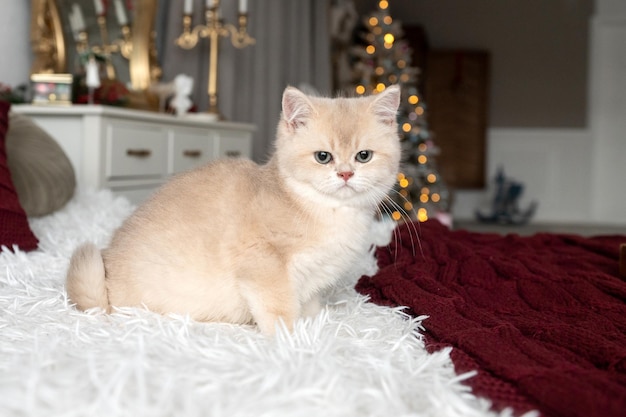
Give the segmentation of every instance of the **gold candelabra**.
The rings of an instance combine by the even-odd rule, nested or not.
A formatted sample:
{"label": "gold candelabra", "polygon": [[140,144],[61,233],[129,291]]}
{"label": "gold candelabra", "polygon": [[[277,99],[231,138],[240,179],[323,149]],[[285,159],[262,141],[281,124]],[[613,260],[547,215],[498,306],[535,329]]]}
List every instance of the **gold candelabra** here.
{"label": "gold candelabra", "polygon": [[230,37],[233,46],[239,49],[255,44],[255,39],[250,36],[247,31],[248,21],[248,14],[240,9],[238,13],[238,27],[223,22],[219,15],[219,0],[208,1],[210,6],[204,8],[205,20],[205,24],[196,25],[192,30],[192,15],[188,9],[183,14],[183,32],[175,41],[178,46],[184,49],[191,49],[195,47],[201,38],[208,38],[210,51],[209,56],[208,85],[207,91],[209,99],[209,104],[208,113],[219,116],[217,85],[219,50],[219,43],[220,37]]}
{"label": "gold candelabra", "polygon": [[131,55],[133,47],[131,30],[129,25],[124,23],[121,27],[122,38],[109,43],[109,38],[107,26],[107,18],[103,15],[98,15],[97,20],[100,32],[101,45],[96,45],[89,47],[87,34],[84,30],[78,34],[77,47],[79,53],[84,52],[88,50],[94,53],[103,55],[105,57],[106,73],[108,79],[116,79],[115,68],[111,61],[110,56],[115,53],[120,53],[124,58],[129,59]]}

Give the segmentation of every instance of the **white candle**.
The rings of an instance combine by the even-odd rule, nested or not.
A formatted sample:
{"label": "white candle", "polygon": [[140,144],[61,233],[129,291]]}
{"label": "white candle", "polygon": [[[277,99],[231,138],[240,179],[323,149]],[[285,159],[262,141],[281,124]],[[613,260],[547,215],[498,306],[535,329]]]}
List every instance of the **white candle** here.
{"label": "white candle", "polygon": [[92,55],[88,61],[86,65],[86,85],[90,88],[99,88],[101,84],[99,73],[99,69],[96,61]]}
{"label": "white candle", "polygon": [[105,13],[104,6],[102,2],[102,0],[94,0],[94,2],[95,14],[98,16],[104,15]]}
{"label": "white candle", "polygon": [[184,7],[183,11],[185,15],[191,15],[193,10],[193,0],[184,0]]}
{"label": "white candle", "polygon": [[75,38],[76,38],[76,34],[78,33],[78,28],[77,28],[75,16],[73,8],[72,8],[69,13],[68,16],[70,27]]}
{"label": "white candle", "polygon": [[210,8],[209,9],[214,7],[214,0],[206,0],[206,8]]}
{"label": "white candle", "polygon": [[72,6],[74,14],[74,18],[77,32],[83,31],[85,29],[85,25],[83,16],[82,11],[79,5],[75,3]]}
{"label": "white candle", "polygon": [[248,9],[248,1],[246,0],[239,0],[239,13],[247,13]]}
{"label": "white candle", "polygon": [[122,0],[115,0],[114,6],[115,6],[116,15],[118,22],[120,26],[124,26],[128,24],[128,21],[125,8],[123,3]]}

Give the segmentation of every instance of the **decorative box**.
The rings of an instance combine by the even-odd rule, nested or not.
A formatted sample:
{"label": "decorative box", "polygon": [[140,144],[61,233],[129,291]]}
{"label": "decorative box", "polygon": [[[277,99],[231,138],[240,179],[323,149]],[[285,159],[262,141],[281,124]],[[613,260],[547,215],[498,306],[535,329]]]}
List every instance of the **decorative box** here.
{"label": "decorative box", "polygon": [[72,105],[72,88],[73,78],[72,74],[67,74],[41,73],[39,74],[32,74],[30,78],[31,80],[33,94],[32,103],[35,104],[58,105]]}

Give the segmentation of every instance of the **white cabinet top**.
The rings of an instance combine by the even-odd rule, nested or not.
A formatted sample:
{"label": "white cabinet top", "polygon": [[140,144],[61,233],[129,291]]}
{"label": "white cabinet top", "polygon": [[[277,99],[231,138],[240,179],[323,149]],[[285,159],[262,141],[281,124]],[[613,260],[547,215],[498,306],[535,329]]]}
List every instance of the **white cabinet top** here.
{"label": "white cabinet top", "polygon": [[252,132],[256,130],[254,124],[216,120],[209,115],[204,113],[191,113],[184,116],[177,116],[170,114],[145,111],[112,106],[98,105],[73,105],[69,106],[57,105],[41,105],[19,104],[11,106],[11,110],[22,114],[42,116],[46,117],[51,116],[67,117],[72,116],[79,117],[92,115],[97,116],[148,122],[164,122],[170,125],[191,126],[227,129],[234,129]]}

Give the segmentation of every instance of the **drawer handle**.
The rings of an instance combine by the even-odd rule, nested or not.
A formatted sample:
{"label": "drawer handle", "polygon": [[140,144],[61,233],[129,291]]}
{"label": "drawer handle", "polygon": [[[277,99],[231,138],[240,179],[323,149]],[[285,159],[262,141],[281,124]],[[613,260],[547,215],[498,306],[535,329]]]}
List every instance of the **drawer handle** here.
{"label": "drawer handle", "polygon": [[185,150],[184,149],[183,154],[185,157],[193,158],[197,158],[201,156],[202,154],[201,150]]}
{"label": "drawer handle", "polygon": [[142,158],[149,157],[151,154],[151,150],[147,149],[127,149],[126,154],[129,156],[133,157]]}
{"label": "drawer handle", "polygon": [[232,150],[230,151],[226,151],[225,154],[227,157],[232,158],[237,158],[241,156],[241,152],[240,151]]}

